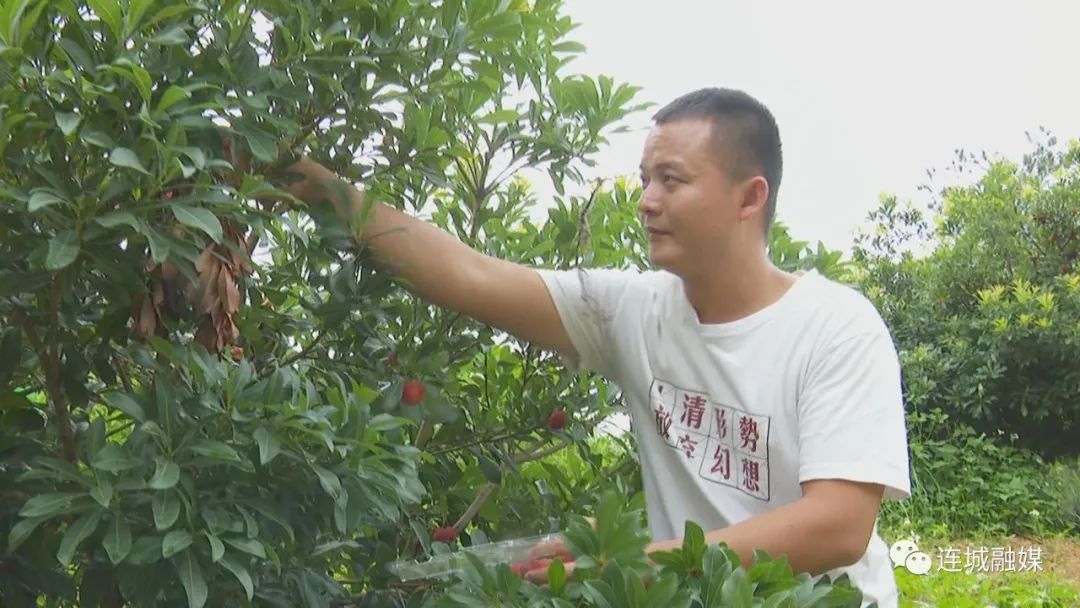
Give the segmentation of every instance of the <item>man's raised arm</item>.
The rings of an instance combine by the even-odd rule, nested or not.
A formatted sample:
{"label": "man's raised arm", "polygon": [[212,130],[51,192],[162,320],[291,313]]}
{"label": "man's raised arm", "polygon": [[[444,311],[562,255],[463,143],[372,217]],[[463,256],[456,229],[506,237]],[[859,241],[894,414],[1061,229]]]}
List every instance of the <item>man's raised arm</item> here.
{"label": "man's raised arm", "polygon": [[[573,355],[573,347],[546,286],[535,271],[527,267],[480,253],[440,228],[383,203],[371,200],[372,208],[359,238],[374,250],[377,260],[407,283],[415,294],[438,306],[457,311],[544,348]],[[359,216],[365,203],[363,193],[344,182],[329,170],[311,159],[303,158],[288,170],[307,177],[285,189],[309,205],[328,200],[333,203],[343,221]]]}

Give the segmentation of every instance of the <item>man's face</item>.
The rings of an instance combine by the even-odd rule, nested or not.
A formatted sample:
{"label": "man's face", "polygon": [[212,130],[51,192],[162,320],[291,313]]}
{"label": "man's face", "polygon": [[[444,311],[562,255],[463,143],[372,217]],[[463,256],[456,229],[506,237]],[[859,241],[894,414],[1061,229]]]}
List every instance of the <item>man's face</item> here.
{"label": "man's face", "polygon": [[656,265],[684,277],[698,273],[722,259],[725,246],[729,246],[733,229],[740,221],[739,188],[724,170],[716,143],[712,136],[712,123],[705,119],[683,119],[656,126],[646,140],[641,164],[643,191],[639,205],[641,220],[648,233],[651,258]]}

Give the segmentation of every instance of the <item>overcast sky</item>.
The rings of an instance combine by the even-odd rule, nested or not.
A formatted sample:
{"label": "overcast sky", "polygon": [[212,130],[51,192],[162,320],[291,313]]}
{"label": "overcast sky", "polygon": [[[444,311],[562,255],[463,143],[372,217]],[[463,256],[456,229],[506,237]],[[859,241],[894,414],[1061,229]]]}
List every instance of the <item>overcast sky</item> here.
{"label": "overcast sky", "polygon": [[[1019,159],[1030,148],[1024,133],[1045,126],[1062,140],[1080,137],[1080,84],[1075,30],[1080,21],[1080,3],[1073,0],[1013,2],[906,0],[902,2],[783,2],[566,0],[565,11],[581,26],[570,35],[589,49],[567,69],[592,75],[603,73],[641,87],[641,99],[662,103],[703,85],[742,88],[767,104],[778,119],[785,151],[785,171],[777,211],[796,237],[847,250],[854,228],[861,225],[884,191],[913,199],[929,168],[946,169],[958,148]],[[636,174],[649,115],[640,113],[630,134],[614,136],[593,175]]]}

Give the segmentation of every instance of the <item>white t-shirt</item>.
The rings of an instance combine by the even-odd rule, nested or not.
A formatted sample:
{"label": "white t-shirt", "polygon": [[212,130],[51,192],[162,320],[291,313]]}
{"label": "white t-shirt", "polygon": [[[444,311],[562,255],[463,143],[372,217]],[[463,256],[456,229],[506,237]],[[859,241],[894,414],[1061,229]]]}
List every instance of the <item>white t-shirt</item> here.
{"label": "white t-shirt", "polygon": [[[688,519],[709,530],[725,527],[800,499],[800,481],[834,478],[885,484],[885,499],[901,499],[910,496],[907,440],[898,357],[890,333],[872,303],[857,291],[809,270],[777,302],[742,319],[724,324],[701,324],[685,295],[681,279],[666,271],[595,270],[538,271],[548,288],[579,357],[566,361],[574,369],[597,371],[620,386],[629,409],[640,453],[650,528],[655,541],[680,537]],[[875,528],[866,552],[856,564],[829,572],[834,578],[844,571],[863,592],[867,604],[875,601],[883,608],[897,605],[897,591],[888,549]]]}

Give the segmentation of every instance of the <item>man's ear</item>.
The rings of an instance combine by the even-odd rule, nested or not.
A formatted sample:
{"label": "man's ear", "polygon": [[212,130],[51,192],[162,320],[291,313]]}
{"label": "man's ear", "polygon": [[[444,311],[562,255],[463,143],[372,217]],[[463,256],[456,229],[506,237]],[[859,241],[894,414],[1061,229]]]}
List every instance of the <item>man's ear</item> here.
{"label": "man's ear", "polygon": [[769,195],[769,185],[764,176],[757,175],[746,180],[739,186],[739,218],[744,221],[764,213]]}

